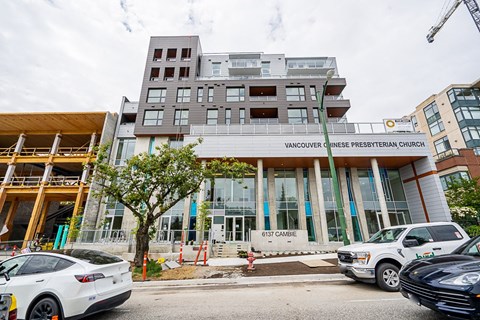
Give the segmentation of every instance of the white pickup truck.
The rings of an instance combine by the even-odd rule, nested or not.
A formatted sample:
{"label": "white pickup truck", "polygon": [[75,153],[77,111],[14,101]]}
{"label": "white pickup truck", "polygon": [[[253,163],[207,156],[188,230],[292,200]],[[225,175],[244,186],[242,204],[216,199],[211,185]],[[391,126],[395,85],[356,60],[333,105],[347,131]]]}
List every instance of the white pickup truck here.
{"label": "white pickup truck", "polygon": [[398,291],[400,287],[399,278],[399,271],[404,264],[410,260],[431,257],[450,253],[470,238],[460,226],[452,222],[440,222],[436,223],[426,223],[396,226],[383,229],[372,236],[367,242],[345,246],[338,249],[337,253],[341,273],[355,280],[370,283],[376,283],[381,288],[387,291]]}

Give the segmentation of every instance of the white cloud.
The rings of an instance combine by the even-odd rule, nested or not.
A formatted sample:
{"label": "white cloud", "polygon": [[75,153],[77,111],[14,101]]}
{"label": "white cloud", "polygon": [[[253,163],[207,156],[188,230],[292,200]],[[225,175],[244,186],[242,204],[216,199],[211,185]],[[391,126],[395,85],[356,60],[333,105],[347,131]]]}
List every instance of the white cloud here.
{"label": "white cloud", "polygon": [[65,0],[31,1],[2,1],[0,11],[0,112],[118,110],[123,94],[133,100],[138,99],[150,36],[199,34],[204,52],[259,51],[270,53],[284,53],[288,56],[336,56],[340,73],[348,82],[343,95],[351,100],[352,107],[348,114],[350,121],[378,121],[386,117],[395,117],[410,113],[418,103],[452,83],[469,83],[479,78],[480,35],[465,6],[461,5],[437,36],[434,43],[428,44],[425,38],[431,25],[435,23],[442,9],[442,3],[434,0],[405,0],[392,2],[379,0],[333,1],[299,0],[295,1],[209,0],[146,1],[142,0],[85,0],[81,1]]}

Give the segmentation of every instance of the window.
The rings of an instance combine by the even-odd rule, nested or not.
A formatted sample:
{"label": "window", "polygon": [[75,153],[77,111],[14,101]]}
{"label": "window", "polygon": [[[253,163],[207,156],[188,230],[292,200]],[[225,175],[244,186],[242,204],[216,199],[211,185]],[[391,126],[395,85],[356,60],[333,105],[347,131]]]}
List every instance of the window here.
{"label": "window", "polygon": [[229,102],[238,102],[245,101],[245,89],[243,88],[227,88],[227,92],[226,101]]}
{"label": "window", "polygon": [[191,59],[191,48],[183,48],[182,51],[181,56],[181,60],[184,61],[190,61]]}
{"label": "window", "polygon": [[431,226],[430,229],[435,236],[436,240],[439,241],[454,241],[458,240],[463,239],[463,237],[461,233],[452,225],[442,225],[438,226]]}
{"label": "window", "polygon": [[318,124],[320,123],[319,108],[313,108],[313,111],[314,123]]}
{"label": "window", "polygon": [[176,110],[175,112],[174,125],[188,125],[189,110]]}
{"label": "window", "polygon": [[178,88],[177,91],[177,102],[182,103],[190,102],[190,98],[191,90],[190,88]]}
{"label": "window", "polygon": [[[7,274],[11,277],[14,277],[23,266],[25,263],[30,257],[28,256],[18,256],[2,263],[1,264],[2,272],[3,272],[7,271],[11,269],[11,271]],[[18,266],[14,268],[15,264],[16,265]]]}
{"label": "window", "polygon": [[213,62],[212,65],[212,76],[220,76],[221,74],[221,63],[219,62]]}
{"label": "window", "polygon": [[287,87],[286,90],[286,100],[289,101],[305,101],[305,91],[304,87]]}
{"label": "window", "polygon": [[200,87],[198,88],[197,89],[197,102],[201,103],[202,101],[203,103],[203,99],[204,89]]}
{"label": "window", "polygon": [[412,116],[411,119],[411,121],[415,129],[418,125],[418,122],[417,121],[416,116]]}
{"label": "window", "polygon": [[444,191],[448,189],[450,184],[455,181],[462,180],[460,179],[470,180],[470,176],[469,176],[468,172],[462,171],[464,172],[456,172],[451,174],[445,175],[440,177],[441,184]]}
{"label": "window", "polygon": [[213,102],[214,98],[214,89],[213,87],[209,87],[208,90],[208,102]]}
{"label": "window", "polygon": [[261,73],[263,77],[272,75],[271,74],[270,69],[270,62],[264,61],[262,61],[261,64]]}
{"label": "window", "polygon": [[424,113],[428,123],[431,134],[433,136],[445,130],[438,108],[435,102],[432,102],[431,104],[424,108]]}
{"label": "window", "polygon": [[147,103],[164,103],[166,98],[166,89],[164,88],[151,88],[153,89],[148,89],[147,99]]}
{"label": "window", "polygon": [[288,109],[288,120],[289,124],[304,124],[308,123],[307,110],[306,108],[303,108],[299,109]]}
{"label": "window", "polygon": [[154,52],[153,61],[161,61],[162,55],[162,49],[154,49]]}
{"label": "window", "polygon": [[231,123],[231,109],[227,108],[226,110],[225,108],[225,124],[230,125]]}
{"label": "window", "polygon": [[189,78],[189,69],[191,68],[187,67],[180,67],[180,71],[179,78],[181,80],[185,80]]}
{"label": "window", "polygon": [[240,124],[245,124],[245,109],[241,108],[240,110],[239,108],[239,114]]}
{"label": "window", "polygon": [[317,100],[316,97],[316,87],[314,86],[310,86],[310,93],[311,99],[312,101],[316,101]]}
{"label": "window", "polygon": [[459,122],[466,119],[469,120],[475,119],[480,120],[480,107],[478,106],[470,106],[468,107],[459,107],[455,109],[455,114]]}
{"label": "window", "polygon": [[21,275],[26,275],[43,273],[47,273],[54,272],[55,268],[59,262],[61,258],[56,257],[41,255],[34,255],[25,265],[18,274]]}
{"label": "window", "polygon": [[444,137],[434,142],[434,143],[437,154],[439,154],[451,149],[451,147],[447,136]]}
{"label": "window", "polygon": [[169,144],[170,148],[177,149],[181,148],[183,145],[184,141],[183,137],[175,138],[171,137],[170,139],[169,137]]}
{"label": "window", "polygon": [[409,231],[405,238],[406,239],[413,239],[417,240],[419,245],[423,245],[424,243],[433,242],[433,238],[429,231],[428,231],[426,227],[422,227],[420,228],[415,228]]}
{"label": "window", "polygon": [[207,125],[214,125],[218,123],[218,110],[216,109],[208,109],[207,112]]}
{"label": "window", "polygon": [[160,68],[152,68],[151,71],[150,77],[150,81],[159,81]]}
{"label": "window", "polygon": [[167,52],[167,56],[166,60],[169,61],[176,61],[177,49],[168,49]]}
{"label": "window", "polygon": [[175,68],[171,67],[167,67],[169,68],[165,68],[164,79],[166,81],[172,81],[174,80]]}
{"label": "window", "polygon": [[115,160],[115,165],[124,165],[127,160],[131,158],[134,154],[135,144],[136,139],[135,138],[131,138],[129,139],[119,139],[116,157]]}
{"label": "window", "polygon": [[479,100],[480,102],[480,89],[478,88],[456,88],[448,91],[448,96],[451,103],[453,103],[456,101],[472,101]]}
{"label": "window", "polygon": [[461,130],[464,138],[465,142],[468,142],[472,140],[476,140],[480,139],[480,127],[472,126],[468,127],[466,127]]}
{"label": "window", "polygon": [[145,112],[143,125],[146,126],[151,126],[162,125],[163,116],[164,110],[146,110]]}

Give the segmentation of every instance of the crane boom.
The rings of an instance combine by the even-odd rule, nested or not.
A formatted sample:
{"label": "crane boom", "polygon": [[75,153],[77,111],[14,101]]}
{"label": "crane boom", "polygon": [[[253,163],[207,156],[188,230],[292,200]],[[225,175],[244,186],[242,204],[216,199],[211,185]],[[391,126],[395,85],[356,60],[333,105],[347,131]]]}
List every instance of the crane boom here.
{"label": "crane boom", "polygon": [[444,16],[437,25],[431,27],[429,34],[427,36],[427,41],[430,43],[434,41],[434,37],[440,30],[446,22],[459,6],[461,4],[462,0],[455,0],[455,2],[453,6],[448,10]]}
{"label": "crane boom", "polygon": [[429,34],[427,36],[427,41],[430,43],[434,41],[434,37],[440,30],[446,22],[459,6],[462,1],[464,2],[468,9],[476,25],[478,30],[480,31],[480,10],[476,0],[455,0],[455,2],[451,8],[445,14],[437,25],[431,27]]}

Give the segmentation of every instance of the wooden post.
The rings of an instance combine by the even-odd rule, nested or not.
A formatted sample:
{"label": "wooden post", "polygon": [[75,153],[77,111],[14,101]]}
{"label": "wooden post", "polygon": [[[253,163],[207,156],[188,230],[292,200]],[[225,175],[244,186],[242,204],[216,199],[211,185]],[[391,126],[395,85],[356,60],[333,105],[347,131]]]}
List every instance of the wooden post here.
{"label": "wooden post", "polygon": [[32,212],[31,216],[26,233],[25,234],[24,240],[27,241],[33,240],[35,235],[36,227],[41,215],[41,211],[44,204],[45,194],[45,189],[44,191],[45,186],[42,184],[39,189]]}

